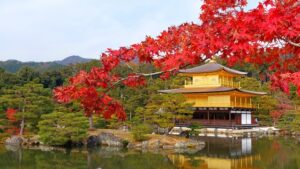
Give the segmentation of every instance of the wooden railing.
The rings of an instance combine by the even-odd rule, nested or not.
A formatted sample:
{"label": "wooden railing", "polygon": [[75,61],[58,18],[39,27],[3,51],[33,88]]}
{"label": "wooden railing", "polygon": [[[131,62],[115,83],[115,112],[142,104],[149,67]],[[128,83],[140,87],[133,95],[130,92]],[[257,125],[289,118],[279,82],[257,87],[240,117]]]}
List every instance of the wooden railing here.
{"label": "wooden railing", "polygon": [[210,102],[206,103],[198,103],[194,104],[194,107],[234,107],[249,108],[254,108],[257,106],[253,106],[255,105],[249,103],[243,104],[236,104],[233,102],[229,103],[229,102]]}
{"label": "wooden railing", "polygon": [[217,85],[221,86],[228,87],[236,88],[240,88],[240,82],[228,81],[219,81],[219,83],[213,84],[200,84],[199,86],[197,85],[194,84],[193,81],[189,80],[185,80],[185,85],[183,86],[187,88],[192,87],[197,87],[201,86],[202,87],[207,86],[205,85],[210,86],[219,86]]}
{"label": "wooden railing", "polygon": [[227,87],[238,88],[242,88],[240,86],[240,82],[225,81],[223,82],[221,82],[221,86]]}
{"label": "wooden railing", "polygon": [[231,103],[231,107],[237,107],[250,108],[254,108],[255,106],[251,103],[242,103],[236,102],[236,104],[233,100]]}
{"label": "wooden railing", "polygon": [[227,126],[236,125],[235,121],[226,120],[212,119],[208,120],[210,121],[206,120],[195,120],[197,119],[193,120],[192,119],[193,123],[197,123],[208,126],[215,126],[213,125],[222,126]]}
{"label": "wooden railing", "polygon": [[176,122],[176,125],[179,126],[188,126],[192,124],[198,124],[204,126],[221,126],[228,127],[232,126],[237,125],[235,121],[225,120],[217,120],[211,119],[208,121],[209,120],[199,119],[191,119],[193,120],[185,121],[180,121]]}

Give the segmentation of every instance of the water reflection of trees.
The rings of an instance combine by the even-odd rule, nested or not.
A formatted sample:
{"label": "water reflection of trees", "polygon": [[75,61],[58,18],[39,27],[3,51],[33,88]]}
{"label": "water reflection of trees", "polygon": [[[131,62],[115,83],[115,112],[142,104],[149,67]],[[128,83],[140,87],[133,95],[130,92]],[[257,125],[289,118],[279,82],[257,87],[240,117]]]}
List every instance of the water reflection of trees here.
{"label": "water reflection of trees", "polygon": [[253,149],[254,153],[259,153],[261,157],[261,161],[254,161],[254,165],[258,168],[262,168],[283,169],[299,169],[300,167],[300,143],[293,139],[280,137],[275,137],[273,138],[266,138],[258,140],[254,148]]}
{"label": "water reflection of trees", "polygon": [[174,167],[167,157],[167,156],[160,154],[147,153],[137,152],[128,152],[123,150],[117,149],[106,148],[100,149],[80,150],[76,149],[71,151],[66,149],[67,150],[51,151],[46,151],[25,149],[5,150],[2,148],[0,151],[0,166],[5,166],[4,168],[10,169],[14,169],[18,168],[27,169],[37,168],[42,169],[75,169],[87,169],[85,168],[93,169],[97,168],[110,169],[155,169],[159,168],[166,169],[173,169]]}
{"label": "water reflection of trees", "polygon": [[243,148],[243,145],[250,143],[236,140],[211,140],[207,147],[201,151],[195,154],[170,154],[166,155],[162,153],[153,153],[147,152],[145,153],[113,148],[101,148],[85,149],[61,150],[47,151],[24,149],[9,148],[0,147],[0,168],[14,169],[19,168],[25,169],[30,168],[52,169],[59,168],[67,169],[72,168],[85,168],[93,169],[97,168],[108,169],[155,169],[159,168],[164,169],[178,168],[183,169],[191,169],[228,168],[233,169],[246,168],[250,169],[253,168],[258,169],[263,168],[282,169],[289,168],[287,169],[300,168],[300,144],[289,138],[262,138],[260,139],[251,139],[251,150]]}
{"label": "water reflection of trees", "polygon": [[34,168],[49,169],[61,168],[68,169],[74,169],[74,166],[79,169],[86,169],[86,158],[84,154],[78,153],[73,153],[67,154],[65,150],[65,152],[59,151],[53,151],[45,152],[38,150],[18,149],[15,151],[6,151],[0,152],[0,166],[6,166],[3,168],[10,169],[17,169],[15,168],[30,169]]}

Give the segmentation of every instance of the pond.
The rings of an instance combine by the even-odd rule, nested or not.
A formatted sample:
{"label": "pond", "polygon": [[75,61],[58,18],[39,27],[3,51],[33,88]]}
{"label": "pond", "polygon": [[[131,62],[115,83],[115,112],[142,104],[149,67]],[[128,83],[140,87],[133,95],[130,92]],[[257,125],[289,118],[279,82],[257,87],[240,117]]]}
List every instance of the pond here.
{"label": "pond", "polygon": [[300,169],[300,142],[295,139],[287,137],[240,138],[225,138],[203,137],[197,138],[206,142],[205,148],[197,153],[187,153],[183,154],[177,153],[155,152],[143,152],[123,150],[115,148],[98,148],[89,150],[85,149],[59,150],[48,151],[44,150],[22,149],[15,149],[11,147],[0,146],[0,168],[3,169],[57,169],[87,169],[85,168],[94,169],[247,169]]}

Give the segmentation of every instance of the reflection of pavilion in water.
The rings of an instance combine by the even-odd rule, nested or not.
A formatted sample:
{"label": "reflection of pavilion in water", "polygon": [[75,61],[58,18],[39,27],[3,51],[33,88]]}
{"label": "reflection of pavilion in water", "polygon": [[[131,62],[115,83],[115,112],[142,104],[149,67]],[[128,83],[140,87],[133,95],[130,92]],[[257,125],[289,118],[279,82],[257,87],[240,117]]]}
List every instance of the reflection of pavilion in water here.
{"label": "reflection of pavilion in water", "polygon": [[184,169],[253,169],[253,162],[260,159],[259,155],[252,154],[252,143],[254,140],[250,138],[241,138],[237,139],[231,138],[220,138],[204,137],[200,137],[199,140],[205,141],[206,145],[205,148],[196,154],[192,155],[188,155],[174,154],[168,156],[170,160],[173,164],[179,168]]}

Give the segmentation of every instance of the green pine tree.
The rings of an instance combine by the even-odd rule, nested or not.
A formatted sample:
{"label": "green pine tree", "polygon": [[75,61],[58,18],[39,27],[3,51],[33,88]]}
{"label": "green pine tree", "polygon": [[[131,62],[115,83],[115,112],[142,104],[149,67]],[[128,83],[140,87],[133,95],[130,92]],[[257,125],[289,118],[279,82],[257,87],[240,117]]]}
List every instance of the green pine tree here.
{"label": "green pine tree", "polygon": [[49,113],[53,111],[53,104],[51,96],[51,91],[42,87],[44,85],[31,82],[21,86],[14,86],[10,89],[3,90],[3,95],[0,96],[0,101],[4,108],[12,108],[17,109],[16,118],[20,123],[20,135],[24,135],[23,134],[25,126],[34,131],[38,128],[36,127],[38,122],[41,115]]}
{"label": "green pine tree", "polygon": [[41,120],[38,125],[39,129],[39,133],[40,138],[45,144],[54,145],[63,145],[70,141],[73,142],[79,142],[86,138],[87,134],[88,124],[87,118],[84,116],[82,112],[71,112],[66,110],[60,111],[54,111],[53,113],[42,115]]}
{"label": "green pine tree", "polygon": [[152,95],[150,99],[148,104],[143,108],[138,108],[137,111],[139,118],[140,119],[141,119],[143,123],[146,123],[159,126],[159,127],[168,128],[172,127],[175,125],[176,121],[182,121],[190,119],[192,116],[193,112],[191,108],[193,104],[189,103],[187,103],[185,98],[183,95],[177,94],[154,94],[156,95]]}

